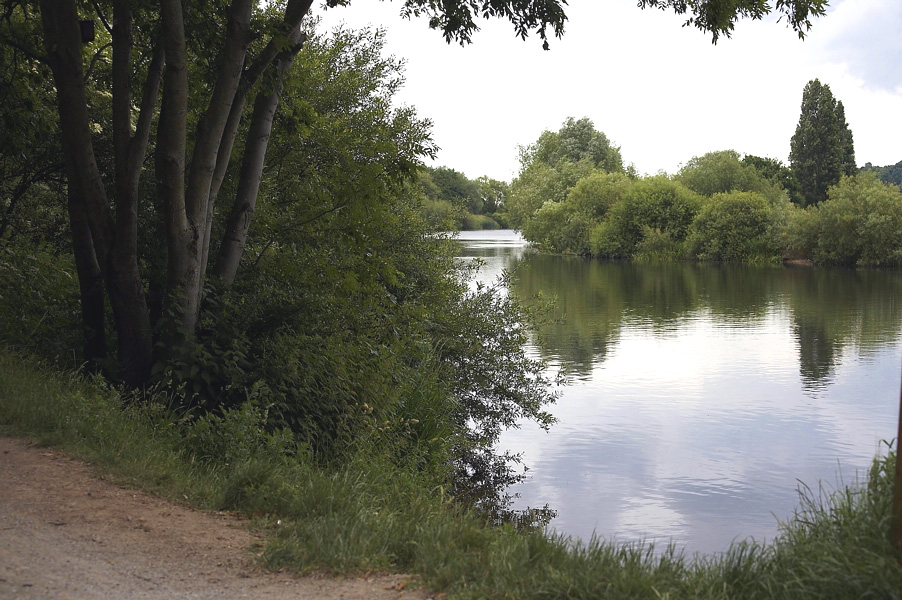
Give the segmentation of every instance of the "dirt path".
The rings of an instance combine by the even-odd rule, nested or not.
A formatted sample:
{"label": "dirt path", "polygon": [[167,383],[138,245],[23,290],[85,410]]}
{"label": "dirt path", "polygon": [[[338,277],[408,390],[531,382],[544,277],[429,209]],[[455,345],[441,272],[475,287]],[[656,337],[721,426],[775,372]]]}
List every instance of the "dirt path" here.
{"label": "dirt path", "polygon": [[366,579],[334,579],[265,572],[249,564],[256,539],[235,518],[191,510],[138,491],[124,489],[99,478],[87,464],[61,454],[14,439],[0,438],[0,598],[61,599],[165,598],[220,599],[242,598],[323,600],[392,599],[421,600],[430,597],[424,591],[405,591],[403,577],[383,576]]}

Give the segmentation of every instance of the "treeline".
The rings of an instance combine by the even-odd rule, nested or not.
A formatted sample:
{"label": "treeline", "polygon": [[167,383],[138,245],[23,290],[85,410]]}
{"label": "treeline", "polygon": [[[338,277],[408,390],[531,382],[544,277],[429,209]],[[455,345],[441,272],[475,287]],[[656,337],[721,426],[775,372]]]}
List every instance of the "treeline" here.
{"label": "treeline", "polygon": [[480,230],[506,228],[507,220],[504,211],[505,201],[509,193],[509,183],[483,176],[473,180],[469,179],[462,173],[447,167],[425,167],[419,172],[416,188],[422,196],[422,215],[432,223],[438,224],[450,230]]}
{"label": "treeline", "polygon": [[869,162],[860,168],[860,172],[872,172],[883,182],[902,188],[902,160],[894,165],[889,165],[881,167],[873,165]]}
{"label": "treeline", "polygon": [[[521,171],[512,184],[507,206],[509,221],[530,241],[544,251],[599,257],[644,260],[704,260],[755,263],[779,262],[784,259],[809,259],[820,264],[871,266],[897,266],[902,264],[902,189],[879,179],[869,168],[856,175],[850,157],[851,134],[838,125],[835,134],[812,137],[838,140],[837,146],[825,148],[826,159],[804,154],[812,149],[798,140],[808,134],[801,124],[794,139],[793,156],[803,168],[791,168],[774,159],[741,154],[732,150],[713,152],[692,159],[676,174],[638,177],[632,169],[624,169],[619,151],[588,119],[569,119],[558,132],[547,132],[521,153]],[[823,187],[823,199],[811,194],[814,185],[806,177]],[[832,172],[821,169],[824,164],[833,164]]]}

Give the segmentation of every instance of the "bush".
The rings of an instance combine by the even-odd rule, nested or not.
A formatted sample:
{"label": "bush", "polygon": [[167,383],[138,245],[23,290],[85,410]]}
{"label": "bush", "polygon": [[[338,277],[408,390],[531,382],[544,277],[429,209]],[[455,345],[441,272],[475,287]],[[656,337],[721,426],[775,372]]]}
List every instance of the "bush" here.
{"label": "bush", "polygon": [[594,220],[598,221],[604,218],[611,207],[622,199],[629,190],[631,183],[630,177],[622,173],[593,173],[579,180],[569,193],[566,202],[573,207],[574,211]]}
{"label": "bush", "polygon": [[780,185],[768,179],[753,166],[740,160],[738,152],[731,150],[708,153],[700,157],[694,157],[681,169],[676,179],[690,189],[704,196],[710,197],[715,194],[736,191],[756,192],[766,197],[771,204],[776,203],[784,193]]}
{"label": "bush", "polygon": [[805,221],[799,234],[800,239],[810,247],[811,258],[817,263],[864,266],[896,266],[902,264],[902,192],[894,186],[879,181],[873,173],[863,173],[852,177],[843,177],[840,182],[829,190],[828,199],[812,209],[810,221]]}
{"label": "bush", "polygon": [[19,348],[72,368],[79,365],[81,360],[81,319],[79,301],[79,288],[73,259],[69,255],[60,256],[43,247],[24,245],[0,247],[0,342]]}
{"label": "bush", "polygon": [[607,220],[593,229],[590,235],[590,247],[594,255],[608,257],[630,257],[635,253],[647,232],[656,230],[667,235],[671,242],[680,243],[685,239],[690,225],[701,205],[701,198],[683,185],[664,176],[657,176],[633,183],[626,195],[610,209]]}
{"label": "bush", "polygon": [[757,193],[745,192],[733,192],[714,195],[704,206],[693,223],[692,231],[687,242],[691,254],[699,259],[732,262],[771,262],[779,259],[779,248],[769,234],[769,227],[771,220],[771,210],[765,197]]}

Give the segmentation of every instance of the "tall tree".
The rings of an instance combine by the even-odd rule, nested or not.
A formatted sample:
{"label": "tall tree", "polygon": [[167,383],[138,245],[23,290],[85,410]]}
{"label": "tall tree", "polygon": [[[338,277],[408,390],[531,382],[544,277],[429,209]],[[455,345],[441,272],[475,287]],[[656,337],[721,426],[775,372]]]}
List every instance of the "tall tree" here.
{"label": "tall tree", "polygon": [[852,134],[846,122],[843,105],[835,99],[828,85],[815,79],[807,83],[803,92],[800,119],[791,140],[790,165],[800,186],[804,205],[816,204],[826,199],[829,187],[836,184],[843,175],[851,175],[856,172]]}

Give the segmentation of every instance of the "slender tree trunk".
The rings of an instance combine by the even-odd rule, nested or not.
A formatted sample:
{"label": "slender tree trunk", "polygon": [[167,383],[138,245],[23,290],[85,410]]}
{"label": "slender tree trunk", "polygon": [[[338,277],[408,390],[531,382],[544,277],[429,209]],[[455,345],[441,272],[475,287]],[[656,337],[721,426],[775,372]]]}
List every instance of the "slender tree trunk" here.
{"label": "slender tree trunk", "polygon": [[97,261],[89,226],[85,217],[84,200],[80,195],[78,186],[68,184],[68,209],[72,239],[72,246],[75,259],[80,292],[80,300],[84,341],[83,347],[85,359],[91,372],[97,370],[101,362],[107,358],[107,348],[105,332],[105,306],[104,281],[100,266]]}
{"label": "slender tree trunk", "polygon": [[[227,172],[234,144],[249,92],[259,81],[263,74],[277,58],[280,53],[279,44],[272,38],[244,73],[237,89],[224,130],[210,191],[210,199],[207,206],[206,225],[201,266],[201,281],[205,279],[211,248],[211,234],[215,203]],[[302,43],[306,36],[301,31],[301,23],[311,6],[313,0],[288,0],[282,26],[283,31],[290,41],[296,45]]]}
{"label": "slender tree trunk", "polygon": [[[122,375],[127,384],[137,386],[145,383],[150,374],[152,341],[142,285],[136,268],[131,268],[128,257],[122,259],[116,256],[116,248],[135,244],[134,240],[117,239],[106,191],[95,159],[85,96],[81,40],[78,17],[74,0],[41,0],[41,13],[45,45],[56,85],[63,151],[69,186],[74,187],[73,197],[80,199],[74,206],[75,218],[71,216],[73,236],[80,235],[81,252],[93,247],[94,261],[101,271],[114,313]],[[96,273],[91,273],[91,258],[83,256],[76,262],[77,268],[88,270],[79,274],[80,281],[94,281]],[[85,222],[90,233],[90,247],[83,233]],[[90,313],[96,311],[96,301],[91,300]],[[120,235],[127,237],[131,232],[126,231]]]}
{"label": "slender tree trunk", "polygon": [[247,136],[237,192],[221,246],[216,274],[228,284],[233,283],[245,245],[259,190],[267,147],[282,88],[282,78],[290,68],[300,48],[300,31],[295,31],[293,40],[294,46],[291,50],[281,53],[276,60],[276,66],[272,73],[272,84],[271,89],[259,93],[256,100]]}
{"label": "slender tree trunk", "polygon": [[168,261],[167,279],[170,295],[184,293],[186,275],[195,267],[187,250],[198,231],[188,222],[185,201],[185,165],[188,92],[187,59],[182,6],[180,0],[160,0],[162,28],[162,38],[165,60],[162,85],[163,90],[158,128],[155,158],[158,197],[165,214]]}

